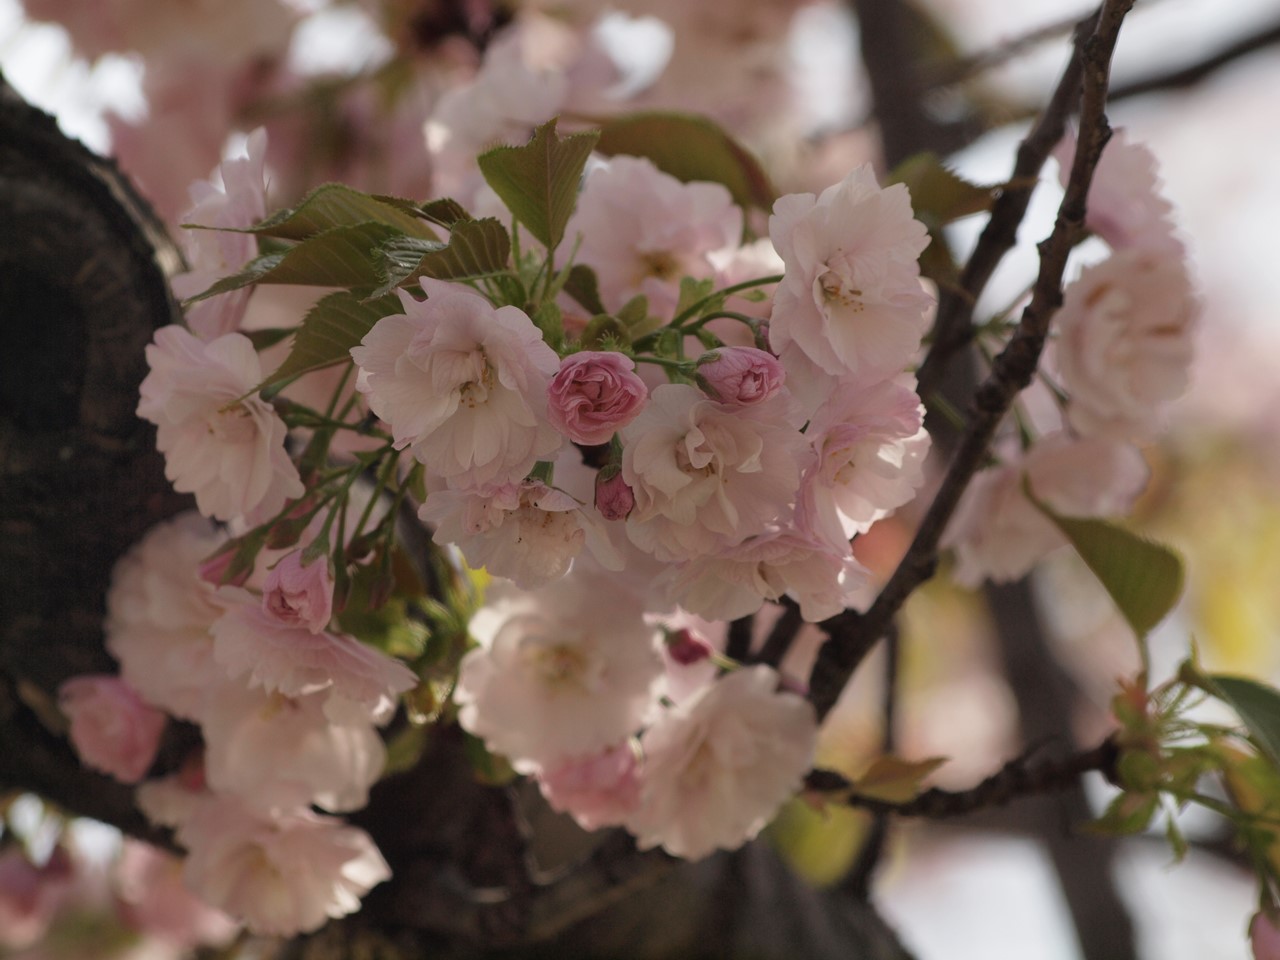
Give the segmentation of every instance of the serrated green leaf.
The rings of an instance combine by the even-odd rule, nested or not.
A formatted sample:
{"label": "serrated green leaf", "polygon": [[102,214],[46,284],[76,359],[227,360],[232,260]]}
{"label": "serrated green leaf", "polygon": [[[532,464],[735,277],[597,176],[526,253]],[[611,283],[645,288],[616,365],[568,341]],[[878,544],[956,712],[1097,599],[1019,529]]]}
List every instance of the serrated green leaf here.
{"label": "serrated green leaf", "polygon": [[912,155],[898,165],[887,177],[887,183],[904,183],[911,194],[911,204],[917,219],[931,227],[941,226],[960,218],[989,210],[995,198],[996,188],[972,183],[945,166],[941,158],[933,152],[923,152]]}
{"label": "serrated green leaf", "polygon": [[385,281],[370,295],[379,298],[397,287],[424,276],[444,280],[451,280],[487,276],[507,270],[511,246],[510,238],[505,228],[494,218],[477,220],[462,220],[455,223],[447,243],[407,236],[393,237],[380,247],[378,252]]}
{"label": "serrated green leaf", "polygon": [[310,309],[295,334],[291,352],[284,362],[263,384],[264,389],[290,381],[301,374],[336,364],[350,358],[350,349],[358,344],[380,318],[404,312],[398,297],[391,295],[372,300],[365,300],[346,290],[325,296]]}
{"label": "serrated green leaf", "polygon": [[575,207],[577,191],[585,164],[599,137],[597,132],[581,133],[562,138],[556,133],[556,118],[536,128],[531,141],[523,146],[499,146],[478,156],[478,164],[487,182],[521,223],[552,252],[563,239],[565,227]]}
{"label": "serrated green leaf", "polygon": [[562,311],[554,301],[548,300],[541,305],[531,318],[538,329],[542,332],[544,341],[555,350],[559,351],[564,342],[564,331]]}
{"label": "serrated green leaf", "polygon": [[421,724],[409,724],[387,740],[385,758],[382,775],[384,777],[411,769],[417,764],[427,744],[429,735],[429,727]]}
{"label": "serrated green leaf", "polygon": [[1065,536],[1111,597],[1139,639],[1144,638],[1173,608],[1182,592],[1184,575],[1182,560],[1171,549],[1104,520],[1063,517],[1032,496],[1028,488],[1028,496]]}
{"label": "serrated green leaf", "polygon": [[432,222],[436,223],[447,228],[451,228],[460,221],[472,219],[470,213],[457,202],[450,198],[441,198],[422,205],[420,209],[421,216]]}
{"label": "serrated green leaf", "polygon": [[574,264],[570,270],[564,288],[565,292],[581,306],[593,315],[607,313],[600,299],[597,276],[594,270],[584,264]]}
{"label": "serrated green leaf", "polygon": [[1157,811],[1159,802],[1159,793],[1131,793],[1125,792],[1115,797],[1104,812],[1102,816],[1087,826],[1092,832],[1113,835],[1130,835],[1144,832]]}
{"label": "serrated green leaf", "polygon": [[258,235],[290,240],[303,240],[334,228],[374,222],[390,226],[407,235],[430,238],[435,235],[422,217],[416,214],[419,208],[411,201],[391,197],[370,195],[341,184],[331,183],[322,185],[313,190],[295,207],[278,212],[244,231]]}
{"label": "serrated green leaf", "polygon": [[1224,675],[1209,675],[1207,679],[1211,690],[1229,705],[1239,716],[1260,748],[1266,753],[1276,768],[1280,770],[1280,690],[1249,678]]}
{"label": "serrated green leaf", "polygon": [[656,111],[629,114],[612,119],[602,125],[597,149],[607,156],[623,154],[648,158],[658,168],[684,182],[709,181],[724,184],[739,205],[771,209],[777,195],[767,175],[756,158],[719,126],[707,118],[675,112]]}
{"label": "serrated green leaf", "polygon": [[375,261],[376,249],[401,233],[394,228],[376,222],[335,228],[302,241],[286,251],[258,257],[236,274],[222,279],[205,291],[187,300],[188,304],[257,283],[333,287],[373,287],[382,281],[382,275]]}

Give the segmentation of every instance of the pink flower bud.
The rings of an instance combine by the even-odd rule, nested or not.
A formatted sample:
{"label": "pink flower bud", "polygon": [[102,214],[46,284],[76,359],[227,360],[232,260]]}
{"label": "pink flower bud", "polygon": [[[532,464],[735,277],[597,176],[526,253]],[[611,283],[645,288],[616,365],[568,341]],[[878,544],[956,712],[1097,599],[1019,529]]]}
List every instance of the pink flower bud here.
{"label": "pink flower bud", "polygon": [[697,363],[697,382],[709,395],[725,404],[743,406],[763,402],[776,394],[782,387],[785,377],[783,367],[778,359],[765,351],[750,347],[723,347],[706,354]]}
{"label": "pink flower bud", "polygon": [[64,682],[59,689],[59,707],[71,721],[70,738],[84,765],[108,774],[125,783],[135,783],[142,779],[154,759],[166,718],[164,714],[143,702],[131,686],[118,677],[102,675],[74,677]]}
{"label": "pink flower bud", "polygon": [[607,466],[597,474],[595,489],[595,507],[606,520],[621,520],[626,518],[635,507],[635,499],[633,491],[623,478],[620,471],[616,467],[611,470]]}
{"label": "pink flower bud", "polygon": [[0,947],[18,951],[31,946],[44,936],[50,920],[64,899],[74,877],[73,865],[65,849],[61,846],[55,847],[44,867],[34,865],[19,846],[12,846],[0,854]]}
{"label": "pink flower bud", "polygon": [[289,626],[303,626],[317,634],[326,628],[333,613],[334,599],[334,582],[327,559],[319,558],[304,566],[302,560],[302,551],[295,551],[285,556],[270,572],[265,582],[262,603],[264,611],[276,621]]}
{"label": "pink flower bud", "polygon": [[668,653],[672,660],[683,666],[689,666],[704,660],[713,653],[713,649],[707,641],[687,628],[683,628],[668,633],[665,639]]}
{"label": "pink flower bud", "polygon": [[1250,940],[1254,960],[1280,960],[1280,925],[1275,917],[1268,915],[1266,911],[1261,911],[1253,917],[1249,930]]}
{"label": "pink flower bud", "polygon": [[638,416],[648,397],[648,388],[634,371],[634,362],[623,354],[614,352],[582,351],[565,359],[548,386],[548,417],[555,428],[578,444],[595,445],[609,442],[613,434]]}

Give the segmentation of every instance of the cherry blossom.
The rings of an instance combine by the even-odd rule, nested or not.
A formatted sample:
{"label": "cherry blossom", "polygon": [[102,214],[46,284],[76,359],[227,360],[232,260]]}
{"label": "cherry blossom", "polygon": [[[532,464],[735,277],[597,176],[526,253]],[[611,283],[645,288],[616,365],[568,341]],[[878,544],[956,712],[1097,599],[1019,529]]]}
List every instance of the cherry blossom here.
{"label": "cherry blossom", "polygon": [[73,867],[65,848],[55,847],[46,863],[40,867],[32,862],[20,846],[12,845],[0,852],[0,947],[9,950],[22,950],[33,945],[42,938],[59,907],[66,898],[73,878]]}
{"label": "cherry blossom", "polygon": [[[222,189],[211,182],[198,182],[191,187],[193,207],[182,215],[183,222],[211,228],[188,230],[184,250],[190,271],[173,278],[173,289],[178,298],[189,298],[203,292],[220,279],[238,271],[257,254],[257,240],[252,234],[219,228],[246,228],[265,218],[265,173],[266,131],[259,127],[247,140],[247,157],[225,160],[221,166]],[[187,324],[197,336],[207,341],[234,331],[240,326],[252,288],[246,287],[200,301],[186,309]]]}
{"label": "cherry blossom", "polygon": [[816,743],[817,725],[812,708],[801,696],[777,690],[777,673],[763,665],[730,672],[686,701],[666,710],[642,738],[641,801],[626,823],[642,850],[660,845],[671,854],[696,861],[719,849],[734,849],[757,834],[801,784],[804,773],[811,767]]}
{"label": "cherry blossom", "polygon": [[306,624],[295,625],[284,622],[263,607],[253,595],[241,589],[227,587],[219,593],[229,610],[210,628],[214,641],[214,659],[233,678],[247,677],[249,685],[292,698],[323,692],[324,713],[339,722],[348,720],[383,723],[391,718],[399,695],[417,685],[417,676],[404,664],[347,635],[313,630]]}
{"label": "cherry blossom", "polygon": [[319,559],[303,565],[303,551],[298,550],[288,554],[271,569],[263,586],[262,609],[271,617],[284,626],[302,626],[314,633],[321,633],[328,624],[333,612],[334,583],[327,559]]}
{"label": "cherry blossom", "polygon": [[590,830],[622,824],[634,811],[639,801],[640,789],[636,751],[629,741],[588,756],[567,759],[537,773],[537,781],[542,794],[553,809],[570,814],[581,827]]}
{"label": "cherry blossom", "polygon": [[719,552],[671,567],[657,582],[666,585],[670,597],[688,612],[709,620],[732,620],[758,611],[766,600],[778,600],[786,594],[800,603],[803,619],[816,622],[831,617],[857,602],[870,577],[849,553],[847,543],[843,552],[797,531],[776,528]]}
{"label": "cherry blossom", "polygon": [[[1183,255],[1183,245],[1176,235],[1172,205],[1162,194],[1156,158],[1145,144],[1131,141],[1125,129],[1115,129],[1105,145],[1092,179],[1086,202],[1086,226],[1116,250],[1140,248],[1176,257]],[[1068,133],[1054,151],[1059,167],[1059,179],[1065,189],[1077,147],[1074,134]]]}
{"label": "cherry blossom", "polygon": [[770,343],[782,356],[793,345],[819,367],[832,375],[889,376],[900,372],[917,349],[929,322],[926,311],[932,300],[920,285],[917,258],[929,242],[925,227],[913,218],[907,189],[899,183],[880,189],[869,166],[863,165],[815,198],[814,194],[792,194],[778,199],[769,222],[770,237],[786,265],[784,278],[776,290],[770,324]]}
{"label": "cherry blossom", "polygon": [[135,783],[142,779],[154,760],[166,721],[165,715],[142,701],[134,689],[118,677],[102,675],[82,675],[63,681],[58,692],[59,709],[70,718],[70,738],[81,760],[85,765],[109,774],[124,783]]}
{"label": "cherry blossom", "polygon": [[1004,464],[979,472],[964,493],[941,544],[956,551],[955,581],[973,588],[989,577],[993,582],[1006,582],[1023,576],[1046,554],[1067,542],[1063,535],[1023,491],[1024,476],[1035,496],[1060,515],[1074,517],[1107,517],[1127,512],[1146,484],[1149,471],[1139,451],[1126,443],[1099,438],[1075,438],[1060,432],[1038,441],[1023,457],[1013,456]]}
{"label": "cherry blossom", "polygon": [[731,406],[745,406],[765,401],[778,394],[783,388],[786,373],[777,358],[765,351],[753,347],[733,346],[718,349],[700,357],[697,363],[698,384],[714,399]]}
{"label": "cherry blossom", "polygon": [[596,271],[601,299],[606,308],[617,310],[634,296],[646,295],[651,313],[668,318],[675,312],[681,277],[710,278],[716,274],[712,254],[740,244],[744,217],[725,186],[707,182],[684,183],[659,170],[647,159],[617,156],[587,176],[575,213],[565,230],[568,238],[582,237],[577,260]]}
{"label": "cherry blossom", "polygon": [[201,730],[206,742],[205,767],[208,786],[217,794],[232,794],[254,809],[269,813],[313,804],[333,813],[359,809],[368,802],[368,790],[381,774],[385,759],[384,745],[369,721],[340,723],[324,713],[324,692],[294,697],[248,689],[230,681],[218,683]]}
{"label": "cherry blossom", "polygon": [[365,374],[360,384],[374,413],[390,424],[397,448],[406,448],[434,473],[462,487],[521,480],[536,461],[553,453],[563,440],[546,418],[547,386],[560,362],[527,315],[515,307],[493,308],[488,301],[458,285],[425,279],[421,280],[428,299],[420,302],[402,290],[400,296],[406,312],[381,319],[350,353]]}
{"label": "cherry blossom", "polygon": [[361,896],[391,876],[389,868],[368,835],[335,819],[300,810],[266,818],[229,799],[205,807],[180,829],[178,839],[188,850],[183,874],[191,889],[213,906],[243,920],[250,931],[260,935],[287,936],[314,931],[331,918],[343,917],[359,909]]}
{"label": "cherry blossom", "polygon": [[656,389],[642,415],[623,432],[622,475],[635,495],[635,508],[626,521],[628,535],[637,546],[664,561],[684,560],[734,544],[762,531],[784,509],[798,487],[804,451],[802,436],[784,419],[785,409],[775,402],[732,409],[712,401],[696,388],[686,384],[667,384]]}
{"label": "cherry blossom", "polygon": [[511,579],[522,589],[535,589],[563,576],[584,546],[590,545],[599,562],[608,569],[621,569],[622,560],[604,532],[595,528],[599,521],[589,515],[575,498],[536,479],[467,491],[442,490],[430,493],[419,513],[420,519],[436,525],[435,542],[457,544],[472,567],[484,567],[490,574]]}
{"label": "cherry blossom", "polygon": [[219,520],[272,516],[291,498],[300,497],[305,490],[284,446],[286,426],[270,405],[253,393],[264,378],[257,354],[248,338],[232,332],[205,344],[180,327],[168,326],[156,331],[155,342],[145,350],[150,372],[141,385],[138,415],[158,426],[157,447],[166,457],[166,475],[179,492],[194,492],[199,512]]}
{"label": "cherry blossom", "polygon": [[550,383],[548,414],[553,425],[575,443],[595,445],[609,442],[613,434],[637,417],[648,397],[648,388],[635,373],[634,361],[622,354],[610,351],[582,351],[566,358]]}
{"label": "cherry blossom", "polygon": [[1071,394],[1067,418],[1079,433],[1137,440],[1150,438],[1159,428],[1165,405],[1186,390],[1199,308],[1181,256],[1136,247],[1119,251],[1103,262],[1088,268],[1065,291],[1063,305],[1054,319],[1059,334],[1056,355],[1064,388]]}
{"label": "cherry blossom", "polygon": [[914,378],[904,374],[892,379],[862,385],[846,384],[815,412],[806,432],[818,456],[803,476],[797,517],[803,525],[835,546],[845,545],[853,535],[866,531],[873,523],[909,501],[924,481],[923,466],[931,441],[923,426],[924,408],[914,390]]}
{"label": "cherry blossom", "polygon": [[209,629],[225,610],[216,600],[213,587],[196,576],[199,561],[224,541],[206,519],[191,511],[154,527],[116,563],[107,597],[106,647],[119,663],[122,677],[148,702],[179,718],[197,720],[202,714],[214,644]]}
{"label": "cherry blossom", "polygon": [[568,756],[582,756],[614,745],[638,729],[650,706],[653,685],[663,668],[656,647],[656,631],[645,623],[637,600],[602,576],[574,573],[532,594],[511,589],[491,591],[492,596],[470,622],[471,633],[480,644],[462,660],[455,697],[462,726],[524,770],[548,766]]}

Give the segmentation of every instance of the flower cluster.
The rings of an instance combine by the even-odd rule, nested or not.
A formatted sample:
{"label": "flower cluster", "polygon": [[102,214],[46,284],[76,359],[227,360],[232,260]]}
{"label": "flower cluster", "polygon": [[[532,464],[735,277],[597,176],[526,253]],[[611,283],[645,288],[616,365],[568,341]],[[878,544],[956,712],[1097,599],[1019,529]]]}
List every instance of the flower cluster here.
{"label": "flower cluster", "polygon": [[[243,300],[198,299],[189,318],[199,337],[175,326],[157,332],[137,412],[154,424],[171,479],[220,530],[192,514],[156,529],[121,561],[111,594],[108,642],[122,676],[70,681],[61,698],[85,762],[130,783],[145,779],[167,713],[197,723],[205,743],[180,774],[142,783],[140,802],[188,851],[184,876],[195,892],[261,934],[293,934],[350,912],[389,869],[368,836],[337,817],[364,806],[386,756],[381,729],[451,718],[588,829],[621,824],[644,846],[695,859],[751,839],[798,790],[814,756],[818,727],[802,675],[725,658],[723,624],[783,602],[814,623],[867,603],[872,576],[854,557],[853,540],[912,500],[923,485],[930,442],[913,374],[934,302],[917,262],[930,239],[902,185],[881,187],[865,165],[821,193],[779,198],[762,237],[745,234],[750,218],[723,184],[679,181],[644,157],[615,156],[555,174],[578,193],[569,207],[530,213],[502,176],[472,206],[511,205],[498,219],[475,219],[450,202],[415,220],[382,198],[365,196],[261,220],[261,141],[250,140],[250,159],[224,170],[225,191],[200,190],[196,214],[212,225],[319,245],[348,227],[342,216],[384,214],[398,246],[371,253],[384,288],[355,284],[314,306],[281,373],[272,373],[242,330]],[[948,533],[962,583],[1019,576],[1063,538],[1049,517],[1123,513],[1146,483],[1146,467],[1132,441],[1149,435],[1156,407],[1182,388],[1193,307],[1174,243],[1158,241],[1161,206],[1151,201],[1123,247],[1072,284],[1057,322],[1055,375],[1069,400],[1041,439],[1009,447],[972,485]],[[515,79],[545,77],[522,62],[484,68],[472,91],[441,103],[431,135],[439,151],[507,123],[527,127],[563,95],[557,86],[515,90]],[[466,623],[469,640],[451,652],[355,636],[373,615],[403,620],[409,609],[442,636]],[[253,250],[192,246],[195,270],[234,270]],[[409,567],[470,583],[421,605]],[[396,529],[414,517],[431,533],[425,557],[408,557]],[[400,706],[401,695],[417,686],[447,701],[433,717]],[[289,262],[291,248],[250,264],[249,281]],[[466,241],[441,245],[435,225]],[[422,260],[393,275],[408,250]]]}

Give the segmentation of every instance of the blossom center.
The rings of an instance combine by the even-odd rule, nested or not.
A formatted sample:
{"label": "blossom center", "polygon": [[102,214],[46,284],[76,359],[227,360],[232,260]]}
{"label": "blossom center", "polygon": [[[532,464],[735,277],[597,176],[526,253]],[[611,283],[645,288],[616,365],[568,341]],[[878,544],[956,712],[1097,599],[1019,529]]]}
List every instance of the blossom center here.
{"label": "blossom center", "polygon": [[217,409],[207,421],[207,431],[221,443],[239,443],[252,440],[257,433],[252,413],[243,401]]}
{"label": "blossom center", "polygon": [[680,264],[676,257],[669,251],[651,251],[641,255],[645,276],[652,276],[664,281],[676,280],[681,272]]}
{"label": "blossom center", "polygon": [[493,367],[485,356],[481,353],[482,366],[479,370],[476,378],[465,382],[459,387],[460,403],[471,409],[486,403],[490,392],[493,388],[495,380],[495,372]]}
{"label": "blossom center", "polygon": [[816,283],[821,292],[822,299],[830,306],[838,306],[858,313],[865,307],[862,299],[863,291],[853,286],[850,279],[834,269],[828,269],[818,277]]}

